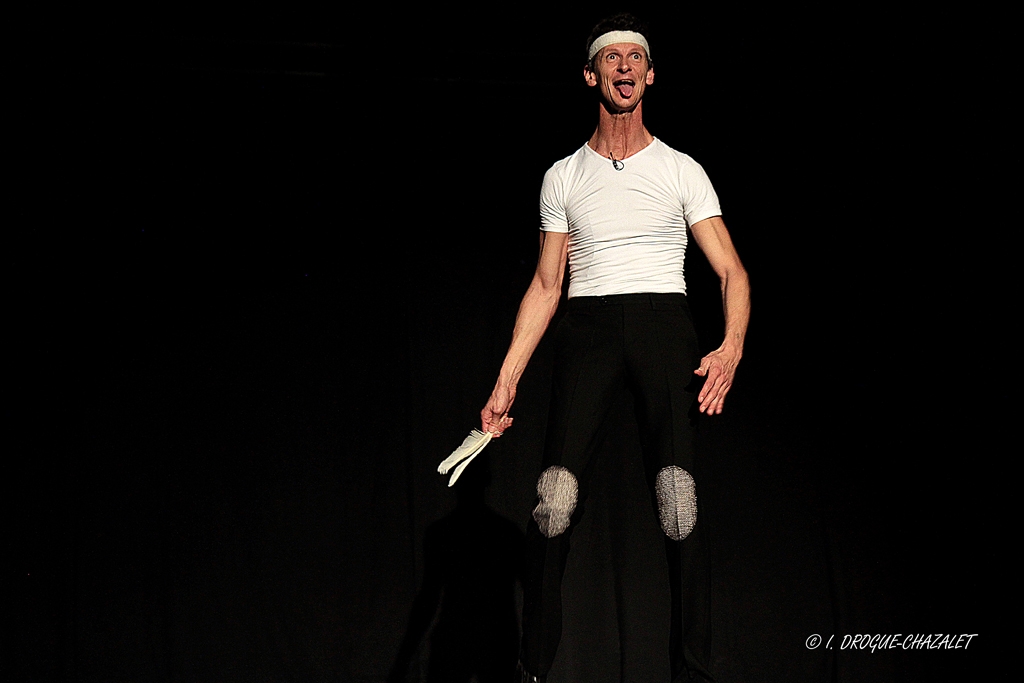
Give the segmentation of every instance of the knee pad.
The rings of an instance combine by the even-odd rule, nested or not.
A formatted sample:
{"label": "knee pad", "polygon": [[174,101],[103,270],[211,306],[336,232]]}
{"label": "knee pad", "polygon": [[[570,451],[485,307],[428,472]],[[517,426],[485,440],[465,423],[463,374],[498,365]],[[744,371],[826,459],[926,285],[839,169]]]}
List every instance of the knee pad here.
{"label": "knee pad", "polygon": [[665,534],[673,540],[680,541],[686,538],[695,526],[697,512],[695,483],[692,477],[686,470],[674,465],[663,468],[656,477],[655,488],[661,526]]}
{"label": "knee pad", "polygon": [[566,468],[559,466],[552,466],[543,471],[538,480],[537,489],[539,501],[532,514],[542,534],[547,538],[551,538],[564,532],[568,527],[578,499],[578,482],[574,475]]}

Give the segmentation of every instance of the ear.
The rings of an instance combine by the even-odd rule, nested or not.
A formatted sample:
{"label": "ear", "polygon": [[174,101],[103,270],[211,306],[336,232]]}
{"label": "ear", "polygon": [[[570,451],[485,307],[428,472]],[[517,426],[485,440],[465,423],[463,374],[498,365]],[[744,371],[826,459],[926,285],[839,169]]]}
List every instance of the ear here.
{"label": "ear", "polygon": [[654,72],[653,67],[648,70],[645,81],[648,86],[653,84],[654,80]]}
{"label": "ear", "polygon": [[588,86],[592,87],[596,86],[598,82],[596,74],[591,70],[589,65],[584,67],[584,79]]}

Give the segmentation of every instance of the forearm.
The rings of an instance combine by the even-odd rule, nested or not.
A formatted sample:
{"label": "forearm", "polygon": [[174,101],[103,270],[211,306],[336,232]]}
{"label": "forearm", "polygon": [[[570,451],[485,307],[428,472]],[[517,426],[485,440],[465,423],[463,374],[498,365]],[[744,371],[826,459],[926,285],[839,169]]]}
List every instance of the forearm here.
{"label": "forearm", "polygon": [[743,267],[739,266],[721,277],[721,287],[725,324],[725,332],[721,348],[734,354],[737,361],[742,355],[744,342],[750,315],[750,288],[748,275]]}
{"label": "forearm", "polygon": [[725,322],[725,332],[722,344],[715,353],[724,353],[735,361],[741,357],[750,313],[750,289],[748,275],[734,247],[724,222],[719,215],[698,222],[691,227],[692,233],[720,280]]}
{"label": "forearm", "polygon": [[557,309],[561,293],[561,283],[544,285],[540,277],[535,277],[523,299],[518,312],[510,346],[499,374],[498,383],[511,387],[515,387],[544,334]]}

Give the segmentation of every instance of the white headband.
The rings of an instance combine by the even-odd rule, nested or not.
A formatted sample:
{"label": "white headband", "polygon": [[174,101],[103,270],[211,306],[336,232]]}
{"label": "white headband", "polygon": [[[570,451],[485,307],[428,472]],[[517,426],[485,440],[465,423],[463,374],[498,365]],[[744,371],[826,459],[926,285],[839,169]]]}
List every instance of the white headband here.
{"label": "white headband", "polygon": [[609,45],[620,43],[632,43],[641,45],[647,53],[648,61],[650,58],[650,49],[647,40],[642,34],[631,31],[610,31],[599,36],[591,45],[589,49],[588,61],[592,59],[601,49]]}

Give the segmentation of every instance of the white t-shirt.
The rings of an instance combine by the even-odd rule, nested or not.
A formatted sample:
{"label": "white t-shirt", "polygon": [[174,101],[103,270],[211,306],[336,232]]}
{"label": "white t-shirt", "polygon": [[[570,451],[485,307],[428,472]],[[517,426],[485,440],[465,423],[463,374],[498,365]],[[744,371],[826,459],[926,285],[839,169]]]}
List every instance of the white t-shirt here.
{"label": "white t-shirt", "polygon": [[687,155],[676,151],[655,138],[650,145],[622,162],[623,170],[615,170],[610,159],[602,157],[586,144],[572,155],[554,164],[545,174],[540,199],[541,229],[545,231],[569,233],[568,258],[570,269],[569,297],[640,293],[685,293],[684,264],[688,226],[721,213],[717,196],[703,168]]}

